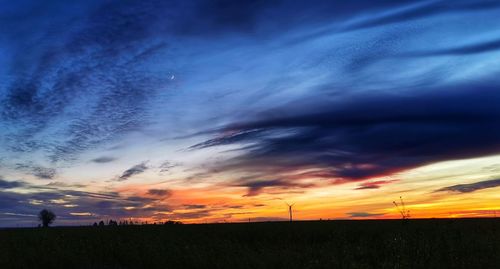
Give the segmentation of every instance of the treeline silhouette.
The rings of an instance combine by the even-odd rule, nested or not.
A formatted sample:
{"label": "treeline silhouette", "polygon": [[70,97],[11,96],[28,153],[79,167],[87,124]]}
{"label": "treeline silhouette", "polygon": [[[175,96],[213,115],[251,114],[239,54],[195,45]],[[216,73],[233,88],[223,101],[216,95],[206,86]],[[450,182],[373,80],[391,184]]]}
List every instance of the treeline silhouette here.
{"label": "treeline silhouette", "polygon": [[150,223],[146,221],[147,222],[140,222],[129,220],[118,221],[110,219],[106,223],[102,220],[98,222],[94,222],[92,226],[94,227],[115,226],[122,226],[143,225],[178,225],[183,224],[182,222],[178,221],[169,220],[164,222],[154,222]]}
{"label": "treeline silhouette", "polygon": [[[110,219],[106,223],[102,220],[98,222],[94,222],[92,226],[96,227],[113,226],[120,226],[143,225],[176,225],[183,224],[182,222],[178,221],[169,220],[164,222],[152,222],[154,223],[132,221],[132,219],[128,220],[122,220],[118,221]],[[42,209],[39,213],[37,217],[41,223],[38,227],[48,227],[55,221],[56,217],[56,213],[46,209]]]}

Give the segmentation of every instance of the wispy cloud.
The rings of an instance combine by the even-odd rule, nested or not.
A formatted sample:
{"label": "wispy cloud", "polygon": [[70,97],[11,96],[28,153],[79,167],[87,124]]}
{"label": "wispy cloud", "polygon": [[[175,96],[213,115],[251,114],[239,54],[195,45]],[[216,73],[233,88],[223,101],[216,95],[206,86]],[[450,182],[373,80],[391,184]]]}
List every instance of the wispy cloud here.
{"label": "wispy cloud", "polygon": [[374,27],[401,22],[419,19],[421,18],[428,17],[440,14],[453,13],[457,13],[461,11],[480,10],[498,8],[500,5],[494,1],[479,1],[476,3],[472,3],[468,1],[457,1],[452,4],[445,1],[408,1],[410,4],[401,8],[394,12],[390,12],[386,15],[373,18],[369,18],[353,24],[345,28],[345,30],[353,30],[365,28]]}
{"label": "wispy cloud", "polygon": [[353,218],[367,218],[383,216],[385,214],[380,213],[376,213],[362,212],[350,212],[346,214]]}
{"label": "wispy cloud", "polygon": [[56,174],[56,170],[52,168],[36,167],[33,170],[35,176],[41,179],[52,179],[54,178]]}
{"label": "wispy cloud", "polygon": [[466,184],[459,184],[451,186],[441,188],[441,189],[436,190],[436,192],[442,192],[446,191],[451,192],[465,193],[469,193],[484,189],[499,187],[500,187],[500,179],[494,179],[492,180],[480,181],[478,182]]}
{"label": "wispy cloud", "polygon": [[308,183],[304,183],[292,182],[280,179],[273,179],[271,180],[242,180],[239,182],[232,184],[234,186],[246,187],[249,191],[243,196],[256,196],[262,193],[265,188],[286,189],[309,188],[314,186],[314,184]]}
{"label": "wispy cloud", "polygon": [[92,162],[97,163],[107,163],[112,162],[116,160],[117,159],[113,157],[103,156],[101,157],[99,157],[91,160]]}
{"label": "wispy cloud", "polygon": [[500,39],[490,40],[492,41],[481,42],[477,42],[473,44],[468,45],[464,45],[457,47],[453,47],[444,49],[432,50],[417,52],[411,52],[405,53],[402,55],[413,56],[428,56],[451,55],[456,55],[458,56],[472,54],[489,52],[490,51],[500,50]]}
{"label": "wispy cloud", "polygon": [[168,189],[149,189],[147,192],[147,194],[155,196],[163,197],[166,198],[171,196],[172,195],[172,191]]}
{"label": "wispy cloud", "polygon": [[207,207],[206,205],[198,204],[185,204],[184,206],[183,204],[184,208],[189,209],[203,209]]}
{"label": "wispy cloud", "polygon": [[159,165],[160,173],[164,173],[169,171],[173,168],[179,165],[173,163],[169,161],[164,161]]}
{"label": "wispy cloud", "polygon": [[119,181],[123,181],[128,179],[133,176],[136,175],[140,174],[144,172],[149,168],[146,164],[148,163],[146,162],[142,162],[142,163],[135,165],[132,167],[124,171],[120,177],[119,176]]}
{"label": "wispy cloud", "polygon": [[6,189],[17,188],[25,186],[25,183],[22,181],[14,180],[16,181],[8,181],[1,178],[3,177],[0,177],[0,189]]}
{"label": "wispy cloud", "polygon": [[38,165],[31,162],[27,162],[25,163],[18,163],[15,165],[15,169],[24,172],[31,174],[35,176],[40,179],[53,179],[57,174],[57,170],[54,168],[50,168]]}
{"label": "wispy cloud", "polygon": [[373,189],[377,189],[384,185],[396,182],[399,180],[377,180],[375,181],[369,181],[363,182],[358,185],[360,186],[354,189],[358,190]]}

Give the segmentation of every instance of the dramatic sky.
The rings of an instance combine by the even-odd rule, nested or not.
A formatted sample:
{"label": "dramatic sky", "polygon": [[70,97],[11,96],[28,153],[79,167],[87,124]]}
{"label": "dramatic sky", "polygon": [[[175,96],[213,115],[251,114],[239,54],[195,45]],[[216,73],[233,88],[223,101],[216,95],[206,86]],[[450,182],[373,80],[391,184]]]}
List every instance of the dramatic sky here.
{"label": "dramatic sky", "polygon": [[76,1],[0,0],[0,226],[35,226],[37,214],[43,207],[55,211],[58,225],[88,224],[101,219],[132,219],[136,221],[232,222],[254,220],[278,220],[288,217],[285,202],[294,203],[296,219],[395,218],[400,216],[392,202],[403,196],[412,217],[461,217],[492,216],[500,207],[500,2],[471,0],[289,1],[242,1],[220,0],[181,1]]}

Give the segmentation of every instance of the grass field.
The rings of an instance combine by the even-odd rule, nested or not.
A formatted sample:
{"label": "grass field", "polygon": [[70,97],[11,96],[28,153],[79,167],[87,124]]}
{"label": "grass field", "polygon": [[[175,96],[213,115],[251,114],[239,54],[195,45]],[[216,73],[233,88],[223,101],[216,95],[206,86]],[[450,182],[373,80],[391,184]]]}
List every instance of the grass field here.
{"label": "grass field", "polygon": [[0,268],[221,268],[483,268],[500,268],[500,219],[450,219],[446,220],[411,220],[405,223],[399,220],[335,221],[282,222],[225,224],[171,225],[126,226],[112,227],[66,227],[0,230]]}

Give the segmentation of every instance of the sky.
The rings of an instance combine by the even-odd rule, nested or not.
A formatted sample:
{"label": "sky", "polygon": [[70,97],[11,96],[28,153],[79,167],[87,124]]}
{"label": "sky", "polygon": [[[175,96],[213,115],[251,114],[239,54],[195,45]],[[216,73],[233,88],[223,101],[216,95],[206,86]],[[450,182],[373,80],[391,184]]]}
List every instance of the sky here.
{"label": "sky", "polygon": [[493,0],[420,1],[404,0],[350,1],[290,0],[110,1],[94,0],[70,1],[0,0],[0,226],[36,226],[38,212],[45,207],[58,215],[55,225],[86,225],[108,219],[156,222],[175,220],[190,223],[285,220],[288,216],[286,203],[294,203],[294,219],[335,219],[400,218],[399,212],[392,202],[402,196],[412,218],[490,217],[500,213],[500,35],[500,2]]}

